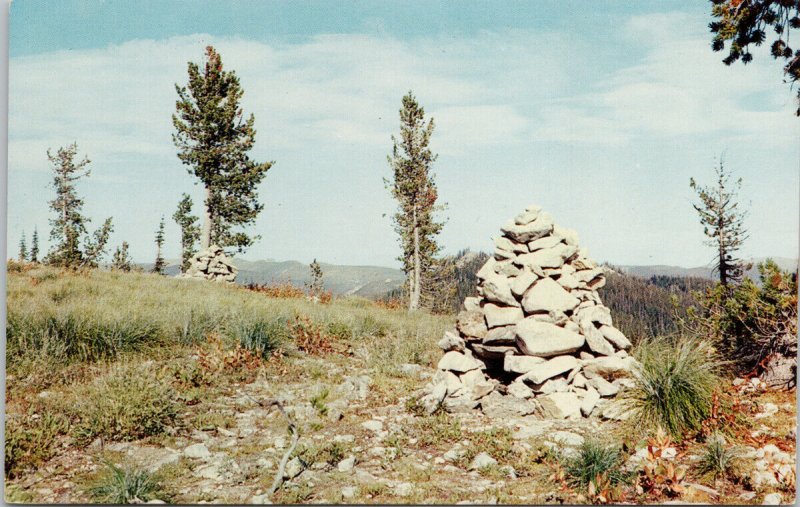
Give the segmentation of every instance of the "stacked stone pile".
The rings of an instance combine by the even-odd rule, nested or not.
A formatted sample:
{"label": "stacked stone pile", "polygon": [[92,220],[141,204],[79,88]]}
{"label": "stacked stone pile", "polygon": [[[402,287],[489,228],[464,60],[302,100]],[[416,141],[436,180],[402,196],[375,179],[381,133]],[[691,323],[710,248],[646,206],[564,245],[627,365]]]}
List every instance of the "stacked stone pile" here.
{"label": "stacked stone pile", "polygon": [[537,413],[556,418],[590,416],[597,406],[605,405],[602,399],[616,395],[620,389],[631,385],[630,375],[636,362],[627,352],[632,343],[613,325],[610,310],[604,306],[596,291],[605,285],[604,271],[579,246],[576,232],[555,225],[551,216],[532,205],[501,228],[502,235],[495,239],[495,253],[478,272],[478,297],[466,297],[454,331],[447,331],[438,345],[446,352],[438,364],[438,371],[421,401],[429,411],[443,404],[447,410],[481,407],[500,416]]}
{"label": "stacked stone pile", "polygon": [[188,270],[179,277],[198,279],[202,279],[223,282],[234,282],[238,271],[231,261],[225,254],[222,248],[216,245],[213,245],[207,249],[200,251],[191,258]]}

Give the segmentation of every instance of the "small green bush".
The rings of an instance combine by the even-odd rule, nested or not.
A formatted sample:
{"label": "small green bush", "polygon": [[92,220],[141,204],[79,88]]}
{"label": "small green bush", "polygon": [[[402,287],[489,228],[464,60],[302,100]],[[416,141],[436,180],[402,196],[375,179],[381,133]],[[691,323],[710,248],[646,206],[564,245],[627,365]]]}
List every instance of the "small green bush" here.
{"label": "small green bush", "polygon": [[635,373],[636,386],[630,390],[628,400],[636,415],[633,420],[640,421],[651,430],[661,426],[676,439],[680,439],[687,432],[699,430],[702,423],[710,414],[713,392],[721,384],[720,374],[722,363],[709,343],[701,340],[684,339],[673,345],[663,338],[644,342],[638,347],[637,354],[640,364]]}
{"label": "small green bush", "polygon": [[88,488],[88,493],[96,502],[108,504],[125,504],[142,503],[157,499],[161,491],[161,486],[155,477],[146,471],[128,467],[120,468],[109,462],[105,462],[106,472],[98,478],[94,484]]}
{"label": "small green bush", "polygon": [[714,434],[709,437],[699,458],[696,468],[701,475],[715,479],[728,477],[739,472],[742,463],[742,452],[740,446],[732,446],[727,443],[722,435],[718,434]]}
{"label": "small green bush", "polygon": [[330,393],[329,389],[325,388],[319,392],[311,397],[310,402],[311,406],[315,409],[318,414],[323,417],[327,415],[329,408],[326,402],[328,400]]}
{"label": "small green bush", "polygon": [[125,365],[114,369],[109,374],[98,378],[75,394],[75,402],[66,410],[71,410],[78,421],[75,426],[76,437],[85,442],[101,436],[110,440],[132,440],[162,433],[175,421],[177,411],[174,402],[176,394],[167,382],[157,378],[155,372],[148,367]]}
{"label": "small green bush", "polygon": [[586,488],[590,483],[594,483],[598,477],[606,479],[613,486],[629,482],[631,475],[622,470],[623,456],[620,447],[605,445],[596,440],[587,439],[578,450],[578,455],[565,461],[565,471],[571,483]]}
{"label": "small green bush", "polygon": [[278,318],[270,320],[260,320],[258,319],[241,321],[235,325],[233,334],[242,347],[264,358],[268,358],[274,350],[280,349],[281,345],[289,340],[289,329],[286,321]]}

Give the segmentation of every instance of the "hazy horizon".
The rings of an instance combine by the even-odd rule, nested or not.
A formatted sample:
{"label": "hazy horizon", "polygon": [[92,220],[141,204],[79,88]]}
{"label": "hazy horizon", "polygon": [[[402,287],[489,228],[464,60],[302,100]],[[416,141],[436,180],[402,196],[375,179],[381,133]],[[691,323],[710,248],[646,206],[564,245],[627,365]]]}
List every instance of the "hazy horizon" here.
{"label": "hazy horizon", "polygon": [[743,179],[741,202],[751,211],[745,223],[751,234],[739,256],[797,258],[800,184],[795,91],[782,81],[782,66],[761,49],[751,65],[726,67],[710,47],[710,4],[693,2],[594,3],[589,13],[583,3],[537,4],[510,2],[500,11],[491,2],[378,4],[230,2],[49,2],[30,0],[11,5],[8,191],[8,257],[14,257],[23,230],[29,242],[36,225],[43,253],[47,250],[50,171],[45,150],[75,142],[91,160],[92,176],[77,185],[93,230],[108,216],[115,217],[110,252],[125,239],[136,262],[151,262],[155,255],[154,235],[162,214],[166,220],[166,257],[179,257],[179,227],[170,219],[183,192],[192,193],[197,216],[202,193],[177,157],[171,139],[176,84],[186,84],[186,61],[201,62],[206,44],[217,46],[226,68],[237,72],[245,93],[242,104],[246,114],[256,114],[255,161],[276,160],[259,191],[265,209],[250,232],[264,237],[241,258],[247,260],[280,259],[337,264],[397,267],[398,246],[390,218],[396,208],[381,179],[390,175],[386,157],[397,129],[400,99],[410,88],[437,125],[430,146],[440,156],[433,166],[442,202],[448,203],[447,222],[440,237],[444,255],[464,249],[489,251],[501,225],[532,202],[541,205],[561,226],[574,228],[594,259],[619,265],[705,266],[714,258],[695,213],[689,178],[711,185],[717,158],[724,153],[726,166]]}

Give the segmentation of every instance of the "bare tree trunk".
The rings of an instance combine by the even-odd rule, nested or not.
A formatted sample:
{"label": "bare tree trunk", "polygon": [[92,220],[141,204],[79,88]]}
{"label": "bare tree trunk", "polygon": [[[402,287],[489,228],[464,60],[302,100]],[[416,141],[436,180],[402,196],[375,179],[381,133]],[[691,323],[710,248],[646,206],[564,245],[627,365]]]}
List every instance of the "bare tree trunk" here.
{"label": "bare tree trunk", "polygon": [[206,250],[210,247],[211,227],[212,217],[209,203],[211,196],[210,188],[206,185],[205,189],[204,212],[204,219],[200,241],[202,250]]}
{"label": "bare tree trunk", "polygon": [[417,214],[415,209],[413,216],[413,239],[414,243],[413,266],[414,267],[413,274],[414,283],[411,292],[409,310],[417,310],[419,307],[419,303],[421,291],[421,270],[420,249],[419,226],[417,219]]}

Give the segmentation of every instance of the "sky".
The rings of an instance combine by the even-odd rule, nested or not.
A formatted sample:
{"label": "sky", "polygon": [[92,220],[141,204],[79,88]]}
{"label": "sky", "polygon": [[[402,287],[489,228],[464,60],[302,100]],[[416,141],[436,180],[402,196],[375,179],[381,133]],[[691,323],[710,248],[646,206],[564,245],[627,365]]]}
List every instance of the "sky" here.
{"label": "sky", "polygon": [[501,225],[530,204],[540,204],[562,226],[575,229],[592,257],[615,264],[705,265],[714,258],[693,207],[689,178],[711,185],[719,157],[743,183],[740,198],[748,210],[749,238],[740,253],[746,257],[797,257],[800,190],[798,128],[794,91],[783,80],[781,64],[761,51],[750,65],[726,67],[710,47],[710,2],[515,2],[137,1],[74,1],[14,0],[10,15],[9,70],[8,251],[13,256],[22,233],[30,237],[35,226],[47,251],[51,171],[46,152],[75,141],[90,161],[91,176],[77,184],[93,229],[113,215],[111,250],[125,240],[136,262],[150,262],[155,256],[154,235],[162,216],[166,217],[166,257],[179,257],[181,231],[171,218],[184,191],[193,195],[198,216],[203,191],[179,160],[171,138],[177,84],[186,85],[188,61],[202,62],[206,44],[218,48],[226,68],[237,72],[244,90],[242,109],[255,115],[256,144],[251,157],[275,162],[258,191],[265,208],[250,231],[263,237],[241,257],[250,260],[271,259],[398,267],[399,247],[390,217],[397,208],[384,184],[402,96],[411,89],[436,125],[430,147],[439,155],[433,167],[447,221],[439,238],[445,255],[466,248],[489,251]]}

